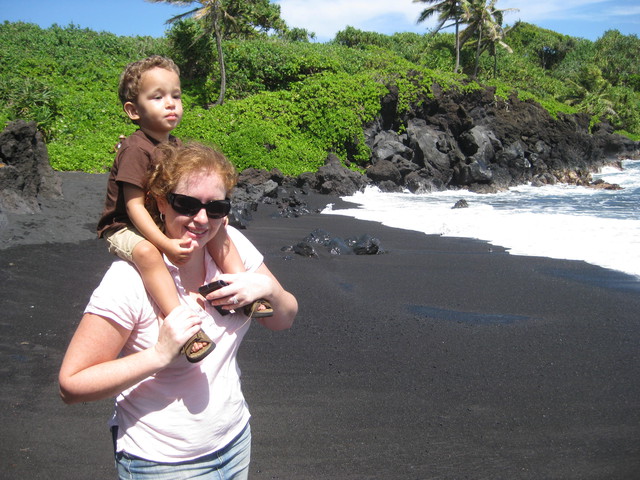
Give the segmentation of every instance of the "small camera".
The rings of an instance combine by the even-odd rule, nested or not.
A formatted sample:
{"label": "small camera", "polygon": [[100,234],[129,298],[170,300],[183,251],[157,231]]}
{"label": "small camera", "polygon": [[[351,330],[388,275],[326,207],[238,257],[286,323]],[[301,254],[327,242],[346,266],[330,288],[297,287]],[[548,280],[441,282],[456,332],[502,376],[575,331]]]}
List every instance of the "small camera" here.
{"label": "small camera", "polygon": [[[210,293],[216,290],[225,286],[229,285],[228,283],[222,280],[218,280],[213,282],[203,285],[198,289],[199,293],[204,297]],[[214,304],[214,308],[222,315],[227,315],[231,313],[230,311],[225,309],[220,306],[215,306]]]}

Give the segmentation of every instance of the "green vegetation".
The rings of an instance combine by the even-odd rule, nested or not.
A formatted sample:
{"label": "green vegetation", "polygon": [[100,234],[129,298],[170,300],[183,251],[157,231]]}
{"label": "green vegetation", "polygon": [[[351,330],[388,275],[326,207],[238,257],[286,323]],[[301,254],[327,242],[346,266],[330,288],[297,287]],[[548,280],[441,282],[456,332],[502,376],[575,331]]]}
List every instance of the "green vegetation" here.
{"label": "green vegetation", "polygon": [[182,69],[185,117],[174,134],[184,139],[195,139],[217,144],[239,169],[250,167],[269,169],[277,167],[290,176],[319,168],[330,151],[356,168],[365,166],[369,156],[361,127],[378,115],[381,99],[392,85],[397,88],[403,111],[430,95],[434,82],[444,89],[465,91],[485,85],[496,86],[496,96],[503,99],[515,92],[521,99],[538,101],[552,114],[582,112],[592,115],[593,123],[603,119],[610,121],[616,130],[637,140],[640,133],[640,39],[610,30],[595,42],[563,35],[520,22],[508,29],[504,41],[513,51],[488,49],[489,54],[477,56],[477,43],[463,46],[460,52],[460,74],[453,74],[456,63],[455,35],[450,33],[426,34],[401,33],[389,36],[348,27],[326,44],[308,42],[314,35],[304,31],[285,30],[275,34],[260,33],[252,38],[226,37],[223,43],[226,77],[225,102],[221,105],[210,107],[220,96],[221,77],[214,38],[202,35],[201,24],[189,19],[173,24],[165,38],[123,37],[70,26],[42,29],[29,23],[0,23],[0,127],[17,118],[36,121],[46,141],[52,166],[58,170],[106,171],[112,163],[118,136],[135,130],[122,111],[116,92],[120,73],[128,62],[156,53],[173,57]]}

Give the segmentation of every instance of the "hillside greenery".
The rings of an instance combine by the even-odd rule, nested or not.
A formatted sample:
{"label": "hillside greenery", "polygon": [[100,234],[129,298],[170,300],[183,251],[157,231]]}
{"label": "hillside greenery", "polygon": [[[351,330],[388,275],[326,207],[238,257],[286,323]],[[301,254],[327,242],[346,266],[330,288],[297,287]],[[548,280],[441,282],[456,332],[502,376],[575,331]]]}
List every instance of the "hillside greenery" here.
{"label": "hillside greenery", "polygon": [[171,56],[182,69],[184,119],[174,133],[182,139],[195,139],[218,145],[240,170],[250,167],[269,169],[276,167],[290,176],[319,168],[330,151],[355,168],[365,166],[370,152],[364,141],[362,126],[377,117],[381,99],[392,85],[399,91],[401,110],[429,96],[434,83],[447,90],[467,90],[489,85],[496,88],[496,96],[504,98],[515,92],[522,100],[537,101],[553,114],[587,112],[594,123],[607,119],[618,132],[640,140],[640,41],[636,35],[625,36],[613,29],[594,42],[563,35],[522,22],[511,27],[505,40],[514,53],[495,48],[495,55],[482,55],[478,77],[471,79],[475,53],[471,47],[462,51],[460,74],[452,74],[455,60],[453,33],[424,34],[400,33],[389,36],[347,27],[328,43],[315,43],[265,35],[245,40],[236,38],[224,42],[227,82],[226,101],[222,105],[207,108],[220,93],[214,46],[209,38],[200,36],[200,24],[190,20],[175,23],[164,38],[126,37],[83,29],[73,25],[43,29],[30,23],[0,23],[0,127],[17,118],[36,121],[47,143],[51,164],[55,169],[106,172],[111,165],[118,137],[136,130],[123,113],[117,97],[118,77],[127,63],[154,54]]}

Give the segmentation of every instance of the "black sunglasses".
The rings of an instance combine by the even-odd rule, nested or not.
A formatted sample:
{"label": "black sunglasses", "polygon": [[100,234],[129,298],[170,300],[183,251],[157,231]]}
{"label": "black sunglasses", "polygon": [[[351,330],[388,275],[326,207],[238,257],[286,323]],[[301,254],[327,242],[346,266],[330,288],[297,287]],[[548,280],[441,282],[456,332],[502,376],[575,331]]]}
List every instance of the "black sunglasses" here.
{"label": "black sunglasses", "polygon": [[231,204],[229,199],[209,201],[205,204],[193,197],[185,195],[173,193],[167,194],[167,199],[172,208],[179,214],[191,217],[197,215],[200,210],[204,208],[206,211],[208,217],[212,219],[219,219],[228,215],[231,208]]}

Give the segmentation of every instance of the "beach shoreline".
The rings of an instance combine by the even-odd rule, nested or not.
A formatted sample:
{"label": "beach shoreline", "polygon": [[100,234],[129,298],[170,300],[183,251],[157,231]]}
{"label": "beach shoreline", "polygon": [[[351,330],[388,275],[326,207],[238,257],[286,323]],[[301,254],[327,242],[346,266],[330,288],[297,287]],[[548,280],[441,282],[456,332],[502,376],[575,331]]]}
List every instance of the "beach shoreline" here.
{"label": "beach shoreline", "polygon": [[[298,299],[301,311],[292,330],[273,333],[254,324],[239,351],[244,390],[252,415],[253,446],[250,478],[310,479],[432,478],[633,479],[640,470],[640,360],[636,350],[640,339],[638,282],[631,277],[581,262],[515,256],[481,241],[431,236],[338,215],[309,215],[296,218],[272,218],[276,207],[260,205],[244,233],[259,249],[272,272]],[[2,419],[5,430],[0,438],[3,478],[114,478],[114,469],[107,423],[112,401],[66,406],[57,396],[57,371],[68,342],[91,293],[113,259],[92,231],[104,200],[105,175],[63,172],[64,199],[44,204],[43,213],[28,217],[7,215],[8,223],[0,229],[0,275],[4,289],[0,298],[2,343]],[[282,249],[301,241],[316,228],[343,238],[367,234],[378,238],[386,254],[333,256],[318,246],[319,258],[305,258]],[[324,201],[338,200],[311,196],[309,205],[319,209]]]}

